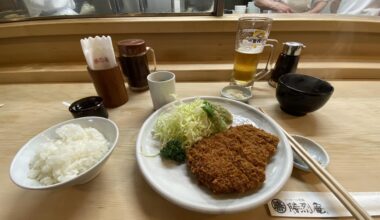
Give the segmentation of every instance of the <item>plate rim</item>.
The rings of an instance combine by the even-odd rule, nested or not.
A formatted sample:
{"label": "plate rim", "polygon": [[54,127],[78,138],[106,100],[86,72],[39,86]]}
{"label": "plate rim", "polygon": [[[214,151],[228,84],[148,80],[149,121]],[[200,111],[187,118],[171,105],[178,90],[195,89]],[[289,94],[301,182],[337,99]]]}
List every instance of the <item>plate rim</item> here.
{"label": "plate rim", "polygon": [[169,107],[168,106],[172,105],[180,101],[184,102],[194,100],[198,98],[208,100],[219,100],[223,102],[229,102],[237,105],[241,105],[246,108],[251,110],[265,118],[278,132],[281,139],[284,140],[284,147],[286,152],[287,160],[290,161],[285,168],[285,173],[282,177],[278,182],[278,187],[271,190],[267,193],[263,199],[264,202],[260,204],[265,204],[277,194],[284,186],[290,177],[293,167],[293,155],[292,150],[288,141],[285,135],[280,126],[274,120],[258,110],[253,106],[237,101],[229,99],[223,97],[211,96],[194,96],[190,97],[183,98],[167,104],[157,110],[147,118],[145,120],[139,131],[136,142],[136,157],[138,165],[143,177],[146,181],[153,189],[155,191],[166,199],[175,204],[186,209],[199,212],[212,214],[233,213],[238,212],[257,207],[259,204],[251,203],[236,206],[222,207],[206,207],[192,203],[188,203],[180,199],[176,199],[173,195],[165,191],[161,191],[159,185],[146,174],[147,170],[143,165],[142,156],[140,151],[143,138],[143,132],[149,121],[157,115]]}

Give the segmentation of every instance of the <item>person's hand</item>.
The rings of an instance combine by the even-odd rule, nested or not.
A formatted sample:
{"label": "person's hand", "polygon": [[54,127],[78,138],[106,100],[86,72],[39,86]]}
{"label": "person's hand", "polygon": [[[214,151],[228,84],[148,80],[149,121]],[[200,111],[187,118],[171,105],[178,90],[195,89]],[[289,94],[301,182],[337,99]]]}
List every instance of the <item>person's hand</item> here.
{"label": "person's hand", "polygon": [[275,2],[272,7],[272,9],[276,11],[276,12],[283,13],[293,13],[294,11],[287,5],[283,3],[277,2]]}

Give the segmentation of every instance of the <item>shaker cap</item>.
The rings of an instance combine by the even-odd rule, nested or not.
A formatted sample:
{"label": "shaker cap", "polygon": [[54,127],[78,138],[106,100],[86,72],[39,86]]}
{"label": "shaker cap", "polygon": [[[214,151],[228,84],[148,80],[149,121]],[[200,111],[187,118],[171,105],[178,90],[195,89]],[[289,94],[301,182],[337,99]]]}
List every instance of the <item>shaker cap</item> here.
{"label": "shaker cap", "polygon": [[283,43],[283,48],[282,53],[287,54],[285,55],[298,56],[301,54],[302,48],[303,48],[307,47],[303,44],[298,42],[287,42]]}
{"label": "shaker cap", "polygon": [[127,39],[118,42],[119,55],[122,56],[135,56],[146,52],[146,45],[144,40],[140,39]]}

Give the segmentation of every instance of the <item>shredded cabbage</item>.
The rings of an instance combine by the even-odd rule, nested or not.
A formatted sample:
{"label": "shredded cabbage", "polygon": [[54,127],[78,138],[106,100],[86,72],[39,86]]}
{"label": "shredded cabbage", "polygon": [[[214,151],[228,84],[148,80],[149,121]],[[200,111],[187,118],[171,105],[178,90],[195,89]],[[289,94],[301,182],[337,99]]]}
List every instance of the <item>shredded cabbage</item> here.
{"label": "shredded cabbage", "polygon": [[[215,125],[209,117],[207,113],[202,107],[206,106],[205,105],[205,100],[197,99],[192,102],[188,103],[181,103],[175,106],[171,111],[161,114],[158,118],[154,127],[153,133],[154,137],[160,140],[163,145],[172,140],[178,140],[182,142],[184,147],[189,147],[202,138],[209,136],[217,132],[221,131],[220,126]],[[226,120],[230,125],[233,121]],[[233,117],[228,113],[231,118]],[[226,127],[224,130],[228,128]],[[228,112],[227,110],[224,111]]]}

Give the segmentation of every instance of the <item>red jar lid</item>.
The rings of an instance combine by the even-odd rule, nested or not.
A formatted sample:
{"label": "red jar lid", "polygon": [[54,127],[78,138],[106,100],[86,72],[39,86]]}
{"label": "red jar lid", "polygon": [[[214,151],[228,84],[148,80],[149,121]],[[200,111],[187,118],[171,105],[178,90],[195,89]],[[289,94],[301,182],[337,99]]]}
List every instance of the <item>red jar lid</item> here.
{"label": "red jar lid", "polygon": [[118,42],[119,55],[122,56],[134,56],[139,55],[146,52],[146,45],[144,40],[140,39],[127,39]]}

